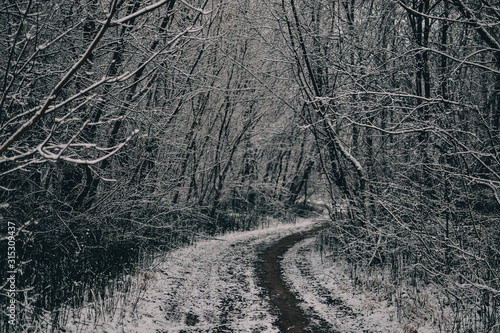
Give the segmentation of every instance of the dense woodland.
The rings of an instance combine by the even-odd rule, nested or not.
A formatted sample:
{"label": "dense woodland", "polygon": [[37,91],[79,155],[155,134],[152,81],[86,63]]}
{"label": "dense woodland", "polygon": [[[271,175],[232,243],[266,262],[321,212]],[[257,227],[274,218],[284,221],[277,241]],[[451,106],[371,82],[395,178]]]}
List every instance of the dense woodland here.
{"label": "dense woodland", "polygon": [[[307,198],[326,189],[332,219],[341,218],[342,223],[332,224],[328,244],[330,251],[363,267],[387,267],[395,284],[404,279],[437,285],[457,314],[447,331],[462,332],[468,327],[482,333],[500,329],[500,2],[488,0],[267,0],[261,1],[139,0],[4,0],[0,5],[0,207],[2,244],[6,244],[7,220],[16,223],[18,317],[28,325],[63,304],[76,306],[109,288],[110,281],[131,270],[152,253],[195,241],[195,237],[257,227],[266,215],[284,219],[308,209]],[[9,331],[7,319],[2,309],[0,331]],[[1,254],[2,273],[8,263]]]}

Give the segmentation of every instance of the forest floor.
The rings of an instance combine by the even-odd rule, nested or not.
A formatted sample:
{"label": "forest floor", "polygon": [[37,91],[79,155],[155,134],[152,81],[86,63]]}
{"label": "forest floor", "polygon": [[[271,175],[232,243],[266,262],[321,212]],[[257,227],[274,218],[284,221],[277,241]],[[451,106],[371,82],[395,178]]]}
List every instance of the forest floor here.
{"label": "forest floor", "polygon": [[[264,229],[244,232],[236,232],[215,238],[202,240],[193,245],[173,251],[157,259],[149,268],[131,277],[131,285],[126,296],[116,293],[110,298],[67,314],[67,322],[61,331],[66,332],[284,332],[410,332],[408,324],[398,322],[394,305],[375,294],[357,291],[348,276],[346,266],[324,258],[322,253],[316,250],[315,236],[326,222],[326,217],[308,219],[298,219],[295,224],[277,224]],[[414,327],[420,332],[437,332],[427,327]]]}

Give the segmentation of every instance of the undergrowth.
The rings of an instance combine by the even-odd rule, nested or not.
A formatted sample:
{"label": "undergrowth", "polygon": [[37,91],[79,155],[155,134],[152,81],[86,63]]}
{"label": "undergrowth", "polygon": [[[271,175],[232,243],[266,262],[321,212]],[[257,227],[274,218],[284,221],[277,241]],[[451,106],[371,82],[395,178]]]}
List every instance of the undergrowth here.
{"label": "undergrowth", "polygon": [[[161,219],[149,218],[150,224],[138,228],[134,221],[117,218],[112,221],[104,219],[90,223],[84,220],[72,222],[73,230],[61,228],[50,230],[46,228],[43,220],[24,231],[17,239],[17,253],[20,266],[17,276],[16,311],[16,322],[13,328],[8,322],[9,318],[5,312],[0,313],[0,332],[53,332],[73,322],[81,323],[81,328],[90,322],[106,322],[115,319],[119,324],[124,318],[124,310],[135,308],[155,276],[148,270],[156,257],[170,250],[195,243],[199,239],[224,234],[228,232],[250,230],[268,226],[271,216],[283,220],[295,220],[294,214],[287,210],[272,212],[255,209],[253,210],[226,210],[217,212],[217,216],[211,220],[203,210],[190,214],[172,214]],[[8,304],[4,285],[0,297],[1,304]],[[7,262],[2,259],[1,264],[3,275],[5,275]]]}
{"label": "undergrowth", "polygon": [[316,250],[320,252],[323,260],[330,260],[336,262],[344,268],[349,276],[354,289],[379,301],[383,300],[396,307],[396,319],[404,326],[404,333],[418,333],[419,327],[429,324],[440,332],[453,333],[460,333],[487,332],[496,333],[500,332],[500,299],[493,294],[487,294],[472,286],[467,287],[459,277],[451,276],[444,278],[437,278],[430,275],[421,264],[410,255],[406,254],[401,251],[387,252],[382,256],[371,251],[363,257],[358,254],[354,260],[354,251],[346,245],[345,239],[349,237],[347,233],[348,227],[342,226],[346,221],[333,221],[331,228],[324,231],[317,237]]}

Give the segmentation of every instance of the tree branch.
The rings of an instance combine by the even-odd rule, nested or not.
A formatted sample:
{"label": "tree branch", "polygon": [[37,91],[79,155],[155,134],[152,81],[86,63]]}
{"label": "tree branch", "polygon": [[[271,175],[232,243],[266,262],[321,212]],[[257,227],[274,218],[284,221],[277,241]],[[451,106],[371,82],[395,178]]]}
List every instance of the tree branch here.
{"label": "tree branch", "polygon": [[87,60],[92,52],[96,47],[108,28],[109,28],[112,17],[115,13],[117,0],[114,0],[111,6],[111,8],[106,21],[94,39],[85,52],[81,57],[70,69],[54,88],[44,103],[31,119],[26,122],[13,134],[0,146],[0,154],[4,153],[18,138],[42,118],[46,113],[50,106],[63,88],[78,70]]}

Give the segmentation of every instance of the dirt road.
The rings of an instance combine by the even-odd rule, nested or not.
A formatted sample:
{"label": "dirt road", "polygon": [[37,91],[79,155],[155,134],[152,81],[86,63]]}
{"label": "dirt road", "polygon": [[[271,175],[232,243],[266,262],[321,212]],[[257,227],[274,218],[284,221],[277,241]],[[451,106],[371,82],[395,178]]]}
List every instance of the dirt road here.
{"label": "dirt road", "polygon": [[160,333],[187,332],[332,332],[401,332],[396,322],[390,321],[385,314],[394,309],[388,303],[370,299],[364,294],[358,294],[351,288],[352,284],[342,268],[329,261],[322,262],[320,253],[315,250],[315,235],[321,232],[325,219],[320,218],[304,219],[288,225],[278,224],[259,230],[235,233],[199,241],[194,245],[179,249],[158,257],[148,268],[126,279],[129,286],[126,293],[117,293],[100,303],[91,303],[68,314],[68,321],[64,326],[65,332],[114,332],[131,333],[154,332]]}
{"label": "dirt road", "polygon": [[276,324],[281,332],[335,332],[326,321],[316,319],[313,323],[298,305],[299,301],[294,294],[290,291],[289,287],[282,278],[282,269],[281,260],[286,251],[294,245],[308,237],[312,237],[325,228],[325,226],[320,226],[311,230],[297,233],[285,237],[278,242],[269,247],[262,255],[262,261],[260,267],[257,268],[261,285],[266,291],[272,304],[277,312],[278,318]]}

